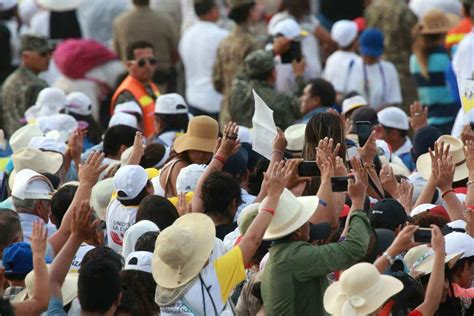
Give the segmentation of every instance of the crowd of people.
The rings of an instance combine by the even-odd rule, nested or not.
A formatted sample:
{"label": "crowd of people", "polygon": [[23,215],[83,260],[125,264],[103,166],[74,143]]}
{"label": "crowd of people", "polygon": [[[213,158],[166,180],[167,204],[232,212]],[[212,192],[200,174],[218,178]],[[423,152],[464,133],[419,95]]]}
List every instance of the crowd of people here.
{"label": "crowd of people", "polygon": [[[474,0],[9,0],[0,0],[0,315],[301,315],[448,316],[474,315],[474,30]],[[258,116],[261,111],[272,114],[263,123]]]}

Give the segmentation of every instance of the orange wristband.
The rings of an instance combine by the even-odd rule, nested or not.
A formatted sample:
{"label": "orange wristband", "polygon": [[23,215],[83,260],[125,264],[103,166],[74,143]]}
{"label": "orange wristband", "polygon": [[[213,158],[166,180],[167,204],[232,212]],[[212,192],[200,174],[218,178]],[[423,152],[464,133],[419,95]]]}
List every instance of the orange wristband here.
{"label": "orange wristband", "polygon": [[273,216],[275,215],[275,210],[270,208],[262,207],[261,210],[264,211],[268,212],[269,213]]}

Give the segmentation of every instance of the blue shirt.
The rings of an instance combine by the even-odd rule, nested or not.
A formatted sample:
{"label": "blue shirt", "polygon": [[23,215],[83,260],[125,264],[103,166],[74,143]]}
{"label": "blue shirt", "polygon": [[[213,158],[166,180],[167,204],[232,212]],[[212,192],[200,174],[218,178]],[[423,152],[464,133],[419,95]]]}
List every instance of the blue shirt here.
{"label": "blue shirt", "polygon": [[309,120],[314,116],[320,113],[325,113],[330,108],[328,107],[319,107],[312,110],[303,117],[299,122],[300,123],[308,123]]}
{"label": "blue shirt", "polygon": [[62,299],[61,299],[57,297],[51,297],[49,301],[47,313],[48,316],[66,316],[68,315],[64,310]]}

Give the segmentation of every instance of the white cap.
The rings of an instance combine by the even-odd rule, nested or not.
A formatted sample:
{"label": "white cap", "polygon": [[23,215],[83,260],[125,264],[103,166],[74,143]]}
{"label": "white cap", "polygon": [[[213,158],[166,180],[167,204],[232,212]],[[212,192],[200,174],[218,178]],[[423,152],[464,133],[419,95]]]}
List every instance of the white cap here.
{"label": "white cap", "polygon": [[28,120],[44,116],[48,116],[52,115],[57,114],[64,109],[67,103],[67,99],[65,93],[61,89],[53,87],[48,87],[40,91],[37,98],[34,106],[28,109],[25,113],[26,118]]}
{"label": "white cap", "polygon": [[117,106],[114,109],[114,114],[120,113],[133,114],[135,113],[140,115],[140,116],[144,115],[141,108],[137,102],[133,101],[128,101],[126,102],[115,105]]}
{"label": "white cap", "polygon": [[397,107],[388,107],[382,110],[377,114],[379,123],[384,126],[391,128],[402,130],[409,130],[409,122],[407,114],[401,109]]}
{"label": "white cap", "polygon": [[152,263],[153,253],[146,251],[136,251],[131,253],[126,257],[124,270],[136,270],[149,273],[151,274],[152,272],[152,266],[151,268]]}
{"label": "white cap", "polygon": [[146,185],[148,181],[148,177],[147,173],[144,168],[138,165],[127,165],[121,167],[117,172],[114,177],[114,187],[117,193],[117,200],[131,200],[138,196],[143,189]]}
{"label": "white cap", "polygon": [[286,149],[290,151],[297,152],[302,152],[304,146],[305,136],[306,124],[296,124],[290,126],[285,130],[284,134],[288,144]]}
{"label": "white cap", "polygon": [[28,146],[30,148],[59,152],[63,154],[65,154],[65,153],[67,149],[67,145],[63,142],[61,142],[56,139],[50,137],[42,136],[37,136],[32,138]]}
{"label": "white cap", "polygon": [[453,229],[461,230],[466,231],[467,223],[463,220],[459,219],[454,221],[453,221],[446,224],[448,226]]}
{"label": "white cap", "polygon": [[13,151],[14,152],[19,150],[28,146],[32,138],[38,136],[43,136],[44,134],[40,128],[35,124],[28,124],[18,129],[11,135],[10,140],[10,145]]}
{"label": "white cap", "polygon": [[48,179],[44,176],[30,169],[23,169],[16,174],[16,179],[13,186],[12,191],[12,196],[21,199],[40,199],[49,200],[51,199],[51,195],[54,190],[53,186]]}
{"label": "white cap", "polygon": [[[72,116],[65,114],[58,114],[51,116],[39,117],[36,122],[38,126],[47,136],[53,134],[57,135],[59,132],[59,139],[64,142],[67,142],[74,131],[78,128],[79,124]],[[53,133],[49,134],[51,131],[55,131]]]}
{"label": "white cap", "polygon": [[421,204],[412,209],[410,216],[412,217],[419,214],[423,213],[437,206],[437,205],[432,204],[428,203],[424,203],[422,204]]}
{"label": "white cap", "polygon": [[16,0],[0,0],[0,12],[5,11],[11,10],[13,8],[18,5],[18,1]]}
{"label": "white cap", "polygon": [[291,18],[287,18],[287,19],[281,21],[276,24],[272,32],[273,37],[279,34],[280,34],[287,38],[291,40],[297,40],[302,39],[300,38],[308,35],[308,33],[307,32],[302,30],[300,26],[295,20]]}
{"label": "white cap", "polygon": [[121,112],[118,112],[113,115],[109,122],[108,128],[118,125],[125,125],[138,129],[138,125],[137,118],[133,115]]}
{"label": "white cap", "polygon": [[363,106],[367,106],[368,104],[365,98],[361,96],[357,95],[352,97],[351,97],[344,100],[342,104],[342,114],[345,114],[350,111]]}
{"label": "white cap", "polygon": [[445,235],[445,245],[446,255],[450,255],[458,253],[464,253],[460,258],[465,258],[469,257],[474,256],[474,242],[473,238],[468,235],[464,233],[457,232],[453,232]]}
{"label": "white cap", "polygon": [[88,116],[92,114],[92,103],[90,98],[86,94],[82,92],[77,91],[69,93],[66,97],[67,101],[66,107],[65,109],[67,113],[72,113],[84,116]]}
{"label": "white cap", "polygon": [[135,251],[136,244],[139,238],[144,234],[148,232],[158,232],[159,230],[158,226],[154,223],[148,220],[141,220],[128,228],[125,233],[123,240],[122,256],[126,258],[127,256]]}
{"label": "white cap", "polygon": [[108,178],[98,182],[93,186],[90,198],[90,205],[97,215],[100,220],[105,220],[107,207],[112,197],[114,190],[114,178]]}
{"label": "white cap", "polygon": [[168,94],[163,94],[158,97],[155,107],[155,114],[181,114],[188,113],[188,107],[183,97],[176,93],[170,93]]}
{"label": "white cap", "polygon": [[340,48],[345,48],[349,46],[357,38],[358,32],[358,28],[356,23],[352,21],[348,20],[341,20],[336,22],[333,26],[331,30],[331,38],[338,44]]}
{"label": "white cap", "polygon": [[178,175],[176,182],[176,188],[178,193],[182,193],[193,192],[197,186],[199,179],[204,172],[206,168],[206,164],[193,164],[181,169]]}

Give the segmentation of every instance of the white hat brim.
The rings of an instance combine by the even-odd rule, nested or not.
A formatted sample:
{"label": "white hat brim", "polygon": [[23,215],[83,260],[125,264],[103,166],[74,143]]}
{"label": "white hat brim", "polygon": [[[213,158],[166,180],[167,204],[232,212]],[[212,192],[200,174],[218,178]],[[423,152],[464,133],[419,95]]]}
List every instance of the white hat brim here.
{"label": "white hat brim", "polygon": [[[424,154],[419,156],[416,163],[417,170],[424,179],[427,180],[430,178],[432,172],[431,167],[431,157],[429,153]],[[469,176],[469,171],[465,162],[460,165],[456,166],[454,175],[453,180],[455,182],[465,179]]]}

